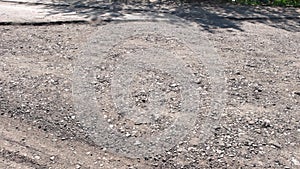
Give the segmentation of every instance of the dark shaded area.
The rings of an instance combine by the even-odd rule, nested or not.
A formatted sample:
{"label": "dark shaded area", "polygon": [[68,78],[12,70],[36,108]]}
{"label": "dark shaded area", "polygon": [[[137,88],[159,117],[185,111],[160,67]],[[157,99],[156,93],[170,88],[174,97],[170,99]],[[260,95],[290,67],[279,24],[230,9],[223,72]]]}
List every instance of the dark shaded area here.
{"label": "dark shaded area", "polygon": [[55,25],[72,24],[83,24],[87,23],[87,21],[79,20],[76,20],[72,21],[56,21],[40,22],[16,22],[18,23],[14,22],[0,22],[0,25],[3,26],[9,25],[26,26],[30,25],[33,26],[42,26]]}
{"label": "dark shaded area", "polygon": [[300,22],[299,13],[296,8],[269,7],[239,6],[228,4],[223,1],[202,1],[195,3],[192,2],[188,3],[177,1],[156,1],[152,2],[146,1],[137,1],[121,0],[109,2],[108,1],[82,0],[80,1],[58,1],[56,6],[50,5],[46,6],[54,10],[52,14],[61,13],[67,15],[71,15],[75,12],[80,15],[92,18],[91,20],[97,22],[97,20],[109,20],[129,14],[140,13],[150,16],[154,19],[158,17],[178,17],[188,21],[194,21],[206,30],[212,32],[218,28],[229,28],[242,31],[241,27],[242,21],[246,20],[255,23],[262,23],[270,26],[289,31],[296,32],[300,32]]}
{"label": "dark shaded area", "polygon": [[[112,1],[102,0],[70,0],[56,1],[52,0],[52,3],[45,4],[44,2],[31,4],[32,5],[42,4],[52,11],[49,15],[59,14],[68,15],[80,15],[90,19],[94,25],[101,24],[105,21],[109,21],[124,17],[127,14],[142,14],[147,16],[148,20],[159,18],[181,18],[182,20],[195,22],[204,29],[210,32],[214,32],[215,29],[220,28],[228,28],[243,31],[241,28],[242,21],[249,21],[253,23],[262,23],[270,26],[288,31],[296,32],[300,32],[300,17],[299,8],[289,7],[290,8],[278,7],[256,6],[245,6],[228,4],[225,0],[207,1],[206,0],[202,1],[192,2],[189,0],[187,2],[179,1],[173,1],[151,0],[144,1],[124,0],[116,0]],[[170,23],[176,23],[175,19],[170,19]],[[137,21],[133,19],[130,21]]]}
{"label": "dark shaded area", "polygon": [[294,6],[299,7],[300,5],[300,0],[235,0],[234,3],[244,4],[251,5],[261,5],[278,6]]}
{"label": "dark shaded area", "polygon": [[0,153],[0,157],[1,157],[7,160],[22,164],[26,166],[34,168],[45,169],[49,168],[50,167],[42,164],[40,164],[35,160],[33,160],[27,156],[22,155],[17,152],[12,151],[4,149],[1,149]]}

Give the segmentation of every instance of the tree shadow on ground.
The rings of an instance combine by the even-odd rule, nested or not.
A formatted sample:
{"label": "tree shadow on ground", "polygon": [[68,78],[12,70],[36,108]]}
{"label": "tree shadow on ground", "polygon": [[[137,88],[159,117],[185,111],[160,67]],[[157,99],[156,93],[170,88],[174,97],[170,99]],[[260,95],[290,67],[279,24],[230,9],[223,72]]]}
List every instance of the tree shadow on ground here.
{"label": "tree shadow on ground", "polygon": [[240,6],[221,3],[202,2],[194,3],[183,3],[171,1],[160,1],[152,0],[155,2],[148,2],[125,0],[111,1],[113,2],[94,0],[70,0],[54,1],[50,4],[46,5],[46,8],[51,9],[50,15],[56,14],[71,15],[80,15],[89,18],[93,21],[102,20],[108,21],[124,17],[129,14],[134,15],[140,15],[147,16],[148,20],[160,18],[172,18],[168,21],[174,24],[179,21],[174,18],[180,18],[180,21],[190,21],[198,24],[205,30],[212,32],[219,28],[228,28],[236,30],[243,31],[241,27],[243,21],[248,21],[254,23],[261,23],[273,27],[293,32],[300,32],[300,15],[299,8],[268,7]]}

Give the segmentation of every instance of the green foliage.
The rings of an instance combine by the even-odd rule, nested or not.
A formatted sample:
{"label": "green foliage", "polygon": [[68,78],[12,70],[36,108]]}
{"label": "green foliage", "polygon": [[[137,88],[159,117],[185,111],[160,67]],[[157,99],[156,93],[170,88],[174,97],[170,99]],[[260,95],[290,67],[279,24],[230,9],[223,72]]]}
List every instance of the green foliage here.
{"label": "green foliage", "polygon": [[300,7],[300,0],[230,0],[231,2],[236,3],[250,5],[263,5],[280,6],[289,6]]}

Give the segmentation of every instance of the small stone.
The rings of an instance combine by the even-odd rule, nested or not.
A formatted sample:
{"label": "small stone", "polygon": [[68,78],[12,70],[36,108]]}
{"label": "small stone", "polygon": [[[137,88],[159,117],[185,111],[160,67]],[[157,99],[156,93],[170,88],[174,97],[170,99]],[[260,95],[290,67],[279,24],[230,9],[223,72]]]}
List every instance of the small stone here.
{"label": "small stone", "polygon": [[225,146],[225,143],[223,141],[219,141],[219,145],[223,147]]}
{"label": "small stone", "polygon": [[160,164],[157,163],[152,164],[152,165],[156,167]]}
{"label": "small stone", "polygon": [[155,121],[159,121],[161,117],[160,114],[154,114],[153,117]]}
{"label": "small stone", "polygon": [[76,163],[76,167],[75,165],[76,169],[80,169],[81,167],[81,165],[77,164]]}
{"label": "small stone", "polygon": [[223,151],[218,149],[217,148],[216,153],[219,154],[223,153]]}
{"label": "small stone", "polygon": [[141,121],[137,121],[133,124],[138,125],[142,125],[144,123]]}
{"label": "small stone", "polygon": [[226,145],[227,149],[228,148],[232,147],[232,144],[228,143]]}
{"label": "small stone", "polygon": [[197,149],[194,147],[188,147],[188,149],[186,150],[191,151],[195,151]]}
{"label": "small stone", "polygon": [[296,166],[300,166],[300,163],[298,159],[297,161],[297,159],[293,157],[291,160],[292,163]]}
{"label": "small stone", "polygon": [[251,120],[247,122],[249,123],[247,124],[251,125],[255,124],[255,121]]}
{"label": "small stone", "polygon": [[52,162],[55,158],[55,156],[51,156],[50,159]]}
{"label": "small stone", "polygon": [[277,148],[281,148],[283,146],[279,145],[281,144],[276,141],[271,141],[270,140],[269,145],[275,146]]}
{"label": "small stone", "polygon": [[260,129],[256,129],[254,130],[255,132],[260,134],[261,132],[261,130]]}
{"label": "small stone", "polygon": [[190,145],[195,146],[197,146],[199,144],[200,140],[199,138],[195,137],[193,138],[191,138],[190,142],[189,140]]}
{"label": "small stone", "polygon": [[217,131],[221,129],[222,128],[218,125],[214,126],[212,128]]}
{"label": "small stone", "polygon": [[266,118],[263,122],[263,127],[270,127],[271,125],[271,123],[270,125],[271,121],[267,119]]}
{"label": "small stone", "polygon": [[40,158],[41,157],[37,155],[33,157],[36,159],[39,160]]}
{"label": "small stone", "polygon": [[196,79],[194,82],[197,84],[201,84],[202,80],[200,79]]}
{"label": "small stone", "polygon": [[171,86],[169,87],[175,87],[179,86],[179,84],[174,83],[169,85]]}
{"label": "small stone", "polygon": [[177,152],[186,152],[186,149],[182,147],[180,148],[179,149],[178,147]]}
{"label": "small stone", "polygon": [[135,136],[138,132],[139,131],[133,130],[131,133],[132,136]]}
{"label": "small stone", "polygon": [[138,146],[136,145],[141,145],[141,142],[138,140],[136,140],[134,144],[134,145]]}

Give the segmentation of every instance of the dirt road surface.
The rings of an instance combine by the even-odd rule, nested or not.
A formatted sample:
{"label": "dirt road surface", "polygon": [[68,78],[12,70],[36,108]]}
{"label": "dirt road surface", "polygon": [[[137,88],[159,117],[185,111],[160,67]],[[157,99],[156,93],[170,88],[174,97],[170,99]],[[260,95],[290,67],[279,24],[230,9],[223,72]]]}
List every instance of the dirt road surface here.
{"label": "dirt road surface", "polygon": [[91,24],[0,25],[0,169],[28,168],[33,169],[50,168],[54,169],[123,168],[249,168],[300,168],[300,27],[298,18],[282,19],[224,19],[214,16],[223,12],[217,9],[205,18],[195,18],[196,14],[175,14],[187,22],[142,22],[107,22],[96,25]]}

